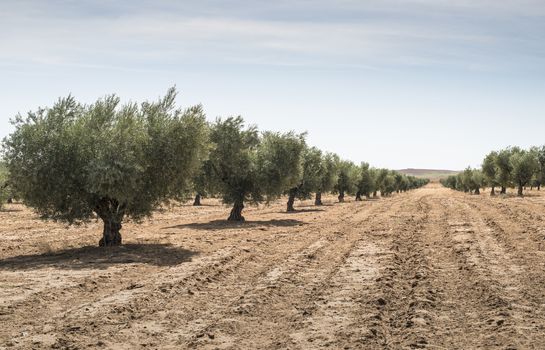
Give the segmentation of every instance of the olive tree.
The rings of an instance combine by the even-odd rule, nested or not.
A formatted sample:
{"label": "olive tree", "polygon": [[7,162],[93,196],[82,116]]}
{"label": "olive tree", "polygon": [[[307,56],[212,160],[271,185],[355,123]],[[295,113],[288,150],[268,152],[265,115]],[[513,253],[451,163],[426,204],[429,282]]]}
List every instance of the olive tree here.
{"label": "olive tree", "polygon": [[339,157],[335,154],[331,153],[327,153],[321,157],[320,163],[319,182],[315,197],[315,205],[322,205],[322,193],[329,192],[333,190],[336,183],[338,179],[338,171]]}
{"label": "olive tree", "polygon": [[457,176],[453,175],[451,175],[446,178],[441,179],[440,181],[442,185],[448,188],[455,190],[457,189]]}
{"label": "olive tree", "polygon": [[397,193],[402,192],[406,185],[405,183],[406,181],[406,176],[398,172],[394,171],[393,174],[395,181],[395,192]]}
{"label": "olive tree", "polygon": [[375,185],[374,181],[370,167],[368,163],[362,162],[357,172],[359,172],[356,185],[357,189],[356,196],[356,201],[361,201],[361,196],[363,195],[367,198],[369,198],[371,194],[375,189]]}
{"label": "olive tree", "polygon": [[350,194],[354,193],[356,185],[357,173],[357,168],[353,162],[345,160],[340,160],[338,167],[338,177],[337,182],[334,187],[334,191],[338,194],[338,202],[344,202],[345,194]]}
{"label": "olive tree", "polygon": [[369,172],[373,186],[373,198],[375,198],[377,197],[380,184],[379,180],[380,181],[381,180],[380,173],[381,173],[380,169],[375,168],[371,168],[370,167]]}
{"label": "olive tree", "polygon": [[382,179],[381,184],[381,196],[390,196],[396,189],[396,182],[395,175],[393,172],[387,171],[386,176]]}
{"label": "olive tree", "polygon": [[472,192],[474,188],[473,181],[473,172],[472,168],[468,166],[463,172],[461,178],[461,184],[464,192]]}
{"label": "olive tree", "polygon": [[376,184],[376,188],[374,193],[373,196],[376,197],[376,191],[378,190],[381,192],[381,196],[386,194],[386,191],[385,187],[390,184],[385,184],[386,178],[390,173],[389,169],[381,168],[381,169],[377,169],[375,182]]}
{"label": "olive tree", "polygon": [[475,169],[473,169],[471,175],[470,184],[474,194],[476,195],[480,195],[480,189],[484,187],[485,181],[484,175],[483,175],[482,171]]}
{"label": "olive tree", "polygon": [[[301,185],[304,180],[303,169],[304,162],[302,161],[303,151],[305,147],[305,138],[306,134],[299,134],[292,132],[285,133],[269,132],[264,132],[260,145],[257,150],[257,163],[258,173],[262,189],[268,201],[278,198],[287,191]],[[306,179],[311,181],[312,173],[309,165],[309,174]],[[313,187],[310,183],[308,187]]]}
{"label": "olive tree", "polygon": [[9,201],[11,197],[10,188],[8,180],[8,173],[6,165],[2,162],[0,162],[0,209],[7,202]]}
{"label": "olive tree", "polygon": [[205,118],[201,105],[182,110],[175,107],[176,90],[172,87],[165,97],[154,102],[120,104],[120,99],[113,94],[88,105],[81,105],[71,96],[61,99],[51,107],[32,112],[25,118],[18,116],[14,119],[15,130],[5,141],[5,155],[12,185],[25,204],[33,208],[44,218],[65,222],[70,224],[83,222],[98,217],[103,221],[103,236],[99,243],[102,247],[122,244],[120,230],[125,218],[139,219],[151,215],[152,211],[167,200],[185,198],[191,187],[191,181],[207,150],[208,137]]}
{"label": "olive tree", "polygon": [[262,199],[261,192],[257,183],[256,152],[260,142],[259,132],[255,126],[244,127],[244,120],[240,117],[231,117],[224,120],[219,119],[211,126],[210,135],[211,142],[214,146],[210,154],[209,158],[213,172],[213,178],[224,203],[234,205],[228,220],[244,220],[241,214],[245,201],[252,200],[259,203]]}
{"label": "olive tree", "polygon": [[299,178],[301,169],[300,154],[294,154],[301,146],[302,136],[292,133],[285,134],[266,132],[261,135],[255,126],[245,127],[242,117],[231,117],[224,120],[218,118],[211,128],[210,137],[214,146],[209,157],[214,174],[215,185],[224,203],[233,205],[228,221],[244,221],[242,214],[246,201],[255,204],[279,197],[285,190],[294,186]]}
{"label": "olive tree", "polygon": [[542,147],[534,147],[530,150],[535,153],[537,161],[539,162],[537,171],[536,169],[535,178],[535,186],[536,186],[538,190],[540,190],[542,185],[545,184],[545,146],[540,146]]}
{"label": "olive tree", "polygon": [[482,165],[482,173],[487,183],[491,188],[490,196],[495,196],[495,188],[498,184],[497,177],[498,179],[498,169],[496,164],[497,160],[498,153],[494,151],[488,154],[484,159]]}
{"label": "olive tree", "polygon": [[414,176],[406,176],[406,177],[408,184],[408,190],[420,188],[430,183],[430,179],[426,178],[418,178]]}
{"label": "olive tree", "polygon": [[507,189],[512,183],[512,165],[510,161],[511,155],[521,150],[517,148],[506,148],[498,152],[495,158],[495,162],[497,169],[497,181],[501,188],[501,194],[505,194]]}
{"label": "olive tree", "polygon": [[469,192],[479,195],[480,194],[480,190],[484,185],[484,177],[483,173],[479,170],[470,168],[472,167],[467,167],[464,171],[456,176],[456,189],[460,191]]}
{"label": "olive tree", "polygon": [[533,152],[524,150],[518,150],[517,152],[513,152],[510,157],[509,161],[512,169],[512,176],[513,182],[517,185],[518,189],[518,195],[523,197],[523,189],[529,182],[539,168],[539,162],[536,156]]}
{"label": "olive tree", "polygon": [[319,191],[321,183],[322,163],[322,152],[315,147],[306,147],[303,142],[300,142],[301,148],[294,151],[294,157],[297,153],[301,154],[301,164],[302,162],[300,176],[295,186],[289,189],[288,194],[287,211],[290,212],[295,211],[294,206],[294,202],[296,198],[302,200],[310,198],[311,193]]}
{"label": "olive tree", "polygon": [[211,161],[208,160],[203,161],[201,166],[194,178],[193,183],[193,189],[195,192],[195,196],[193,204],[195,206],[200,206],[202,197],[214,196],[217,192],[216,184],[218,183],[215,180]]}
{"label": "olive tree", "polygon": [[456,190],[465,192],[469,192],[469,188],[467,186],[466,176],[464,176],[464,172],[463,172],[456,174]]}

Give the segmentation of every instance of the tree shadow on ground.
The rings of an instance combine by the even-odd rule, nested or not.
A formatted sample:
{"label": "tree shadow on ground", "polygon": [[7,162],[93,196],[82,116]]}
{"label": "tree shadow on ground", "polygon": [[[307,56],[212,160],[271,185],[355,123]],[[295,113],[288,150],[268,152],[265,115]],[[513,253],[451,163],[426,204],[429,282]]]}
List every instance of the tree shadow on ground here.
{"label": "tree shadow on ground", "polygon": [[214,220],[209,222],[197,223],[182,224],[163,228],[164,229],[178,229],[187,228],[201,230],[218,230],[238,228],[245,228],[243,229],[252,228],[277,227],[284,227],[301,226],[307,224],[303,221],[288,219],[284,219],[280,220],[272,219],[274,220],[260,221],[249,221],[239,222],[223,220]]}
{"label": "tree shadow on ground", "polygon": [[2,208],[0,208],[0,212],[7,213],[16,212],[20,212],[24,210],[20,208],[4,207]]}
{"label": "tree shadow on ground", "polygon": [[310,212],[321,212],[326,211],[325,209],[321,209],[305,208],[298,208],[293,211],[290,212],[284,211],[278,213],[287,214],[292,214]]}
{"label": "tree shadow on ground", "polygon": [[118,247],[104,247],[88,246],[77,248],[66,249],[50,253],[34,254],[11,257],[0,260],[0,270],[24,270],[51,267],[59,269],[70,269],[74,270],[87,269],[105,269],[114,265],[138,263],[160,266],[171,266],[191,261],[192,257],[199,253],[168,244],[126,244]]}
{"label": "tree shadow on ground", "polygon": [[[538,198],[543,196],[538,193],[526,192],[526,190],[523,194],[523,196],[520,196],[516,193],[498,194],[497,193],[495,197],[502,199],[513,199],[534,198]],[[486,195],[490,196],[489,192],[481,192],[481,195]],[[477,195],[472,195],[475,196],[479,196]]]}
{"label": "tree shadow on ground", "polygon": [[22,204],[18,203],[4,203],[4,206],[0,205],[0,212],[19,212],[23,211],[24,206]]}

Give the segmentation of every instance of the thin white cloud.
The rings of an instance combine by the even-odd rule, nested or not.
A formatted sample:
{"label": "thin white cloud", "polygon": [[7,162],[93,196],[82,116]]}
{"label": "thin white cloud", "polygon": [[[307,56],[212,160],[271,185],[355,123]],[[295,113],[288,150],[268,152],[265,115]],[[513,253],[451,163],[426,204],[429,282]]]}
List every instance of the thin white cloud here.
{"label": "thin white cloud", "polygon": [[[5,6],[0,13],[0,61],[39,64],[120,67],[127,69],[141,65],[182,64],[189,62],[215,62],[221,64],[233,62],[244,62],[260,64],[343,66],[436,65],[466,67],[481,67],[503,69],[517,59],[501,61],[496,55],[500,52],[507,56],[517,55],[530,62],[543,61],[541,44],[534,44],[545,35],[514,25],[510,32],[496,23],[480,22],[486,16],[537,15],[544,12],[540,1],[532,0],[481,1],[413,0],[358,1],[346,0],[333,3],[321,0],[317,1],[300,1],[258,2],[265,10],[250,6],[248,2],[236,1],[229,8],[214,0],[197,4],[141,1],[137,4],[119,3],[114,7],[108,2],[54,2],[50,7],[44,2],[24,1]],[[310,14],[304,17],[301,9],[306,7]],[[331,17],[324,16],[330,10]]]}

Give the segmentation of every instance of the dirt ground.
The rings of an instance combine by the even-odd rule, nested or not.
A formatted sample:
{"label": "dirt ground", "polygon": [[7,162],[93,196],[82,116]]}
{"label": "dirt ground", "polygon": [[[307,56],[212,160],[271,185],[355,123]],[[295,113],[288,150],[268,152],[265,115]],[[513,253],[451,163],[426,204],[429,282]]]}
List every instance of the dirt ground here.
{"label": "dirt ground", "polygon": [[203,207],[179,206],[160,213],[139,225],[123,225],[124,247],[103,249],[96,247],[101,231],[100,223],[71,228],[38,220],[32,212],[20,205],[10,205],[0,215],[0,348],[73,349],[97,348],[112,349],[311,349],[394,349],[417,348],[444,349],[545,349],[545,195],[532,190],[526,198],[475,196],[459,193],[432,184],[422,189],[385,198],[360,202],[334,203],[334,197],[328,197],[323,207],[314,207],[310,201],[296,204],[299,211],[287,215],[284,202],[245,210],[246,224],[229,224],[224,221],[230,209],[208,199]]}

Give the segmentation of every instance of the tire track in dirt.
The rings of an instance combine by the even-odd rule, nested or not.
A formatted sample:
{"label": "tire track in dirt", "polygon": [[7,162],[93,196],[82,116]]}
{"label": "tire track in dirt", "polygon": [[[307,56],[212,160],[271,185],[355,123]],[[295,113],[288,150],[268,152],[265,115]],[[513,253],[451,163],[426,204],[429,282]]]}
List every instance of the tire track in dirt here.
{"label": "tire track in dirt", "polygon": [[360,322],[359,303],[367,303],[377,297],[366,298],[363,294],[374,289],[375,281],[381,273],[381,263],[387,253],[384,247],[375,243],[359,240],[342,264],[331,278],[327,290],[316,297],[315,306],[304,320],[300,328],[290,336],[294,339],[299,348],[316,347],[325,347],[342,348],[344,344],[361,344],[363,336],[369,330],[364,328],[364,324]]}
{"label": "tire track in dirt", "polygon": [[445,219],[448,230],[447,238],[456,254],[456,259],[460,273],[465,276],[465,291],[459,290],[466,299],[459,302],[471,302],[474,312],[469,313],[469,326],[466,330],[473,333],[474,346],[492,348],[533,348],[536,341],[543,342],[543,336],[539,336],[539,329],[543,327],[543,306],[528,301],[526,283],[518,277],[523,270],[503,244],[497,240],[495,233],[482,216],[459,198],[455,196],[441,201],[444,206]]}
{"label": "tire track in dirt", "polygon": [[415,348],[424,347],[428,344],[430,335],[433,331],[431,324],[432,318],[430,314],[434,306],[436,292],[430,285],[431,276],[424,233],[424,228],[429,219],[430,205],[426,202],[429,195],[426,191],[418,191],[412,192],[409,199],[404,205],[402,211],[391,213],[389,221],[394,223],[386,235],[375,237],[388,242],[388,259],[383,262],[384,266],[383,273],[376,281],[379,287],[376,296],[368,301],[366,312],[372,314],[370,332],[366,334],[363,343],[364,348],[383,349]]}
{"label": "tire track in dirt", "polygon": [[[243,266],[256,260],[256,255],[252,252],[261,250],[265,246],[269,245],[282,246],[281,239],[287,241],[287,237],[270,235],[258,241],[244,242],[242,247],[231,247],[220,250],[197,261],[193,264],[183,264],[176,268],[167,270],[160,274],[152,276],[148,282],[144,284],[138,278],[138,288],[130,288],[120,292],[116,291],[108,296],[100,298],[89,304],[79,305],[76,310],[66,312],[65,316],[71,325],[78,324],[85,332],[90,341],[97,335],[95,331],[100,329],[100,333],[110,333],[112,343],[121,343],[130,342],[136,346],[146,344],[146,338],[153,338],[156,347],[160,332],[171,338],[175,332],[164,332],[170,323],[181,312],[181,305],[177,305],[177,299],[182,298],[197,300],[201,297],[211,295],[208,290],[215,285],[220,285],[233,276],[242,273]],[[108,319],[109,328],[103,324],[98,327],[94,324],[89,324],[99,329],[88,329],[85,321],[88,317],[95,319]],[[131,333],[124,337],[123,330],[139,328],[139,339],[131,339]],[[158,322],[150,320],[151,314],[162,321]],[[184,327],[190,329],[192,325],[188,322]],[[196,310],[198,302],[191,309]],[[223,303],[221,299],[218,306]]]}
{"label": "tire track in dirt", "polygon": [[[8,289],[0,289],[0,297],[2,301],[0,308],[0,315],[15,309],[22,309],[26,303],[33,309],[37,302],[43,301],[51,294],[58,295],[60,309],[64,309],[72,301],[71,294],[81,292],[85,285],[92,285],[97,278],[117,280],[121,281],[131,264],[123,264],[123,268],[108,268],[106,274],[102,268],[97,270],[92,267],[83,267],[80,272],[60,273],[53,268],[41,269],[34,269],[25,271],[26,280],[24,284],[20,283],[22,273],[17,271],[5,271],[2,275],[2,283],[18,289],[24,293],[14,293]],[[233,227],[229,230],[228,235],[217,233],[219,234],[206,238],[207,243],[216,244],[218,240],[226,240],[226,236],[231,240],[247,238],[249,229],[254,226],[260,226],[260,221],[241,225],[229,225]],[[3,238],[9,241],[12,236],[27,243],[34,241],[38,241],[37,245],[51,246],[51,243],[44,243],[43,240],[49,232],[42,228],[30,226],[24,226],[17,229],[25,229],[26,238],[21,237],[18,232]],[[226,215],[217,213],[217,206],[191,207],[196,212],[189,215],[189,219],[196,217],[202,221],[203,213],[211,216],[203,218],[211,222],[219,221]],[[100,295],[97,299],[110,297],[114,298],[116,293],[123,293],[126,286],[131,288],[132,284],[119,287],[117,282],[114,287],[107,291],[101,290],[106,295]],[[158,223],[165,224],[171,223],[171,219],[167,221],[160,217],[151,219],[140,225],[139,229],[144,231]],[[260,217],[266,217],[277,212],[277,208],[260,208],[250,207],[247,212],[252,213],[259,211]],[[55,273],[55,286],[43,282],[51,273]],[[166,235],[179,234],[180,230],[170,230],[165,231]],[[10,263],[0,265],[0,269],[9,270]],[[162,268],[164,273],[172,273],[172,268]],[[266,226],[257,228],[261,230],[267,230]],[[161,277],[159,272],[153,279]],[[75,228],[66,228],[70,231],[75,231]],[[30,218],[29,214],[25,213],[26,219]],[[147,284],[144,279],[140,284]],[[192,222],[192,226],[200,223]],[[325,215],[323,212],[315,215]],[[203,237],[196,237],[198,241]],[[77,260],[73,264],[80,264]],[[138,276],[141,280],[143,276]]]}
{"label": "tire track in dirt", "polygon": [[[38,334],[27,325],[28,330],[18,337],[3,330],[2,338],[15,340],[27,341],[34,336],[41,337],[40,332],[45,332],[49,333],[56,330],[62,333],[66,329],[76,329],[82,332],[86,327],[76,320],[94,317],[97,310],[104,311],[102,316],[110,318],[109,313],[124,313],[125,309],[131,312],[129,316],[134,317],[131,307],[125,308],[133,299],[147,299],[147,295],[160,294],[165,289],[164,282],[170,279],[177,279],[183,282],[190,276],[198,274],[208,267],[218,270],[231,268],[227,263],[237,257],[248,258],[247,247],[235,248],[231,246],[214,253],[210,256],[199,257],[192,262],[169,268],[163,268],[158,272],[141,275],[133,269],[153,271],[153,269],[146,266],[135,265],[125,266],[121,268],[110,268],[105,271],[83,271],[76,276],[70,271],[70,283],[64,282],[59,285],[42,287],[38,292],[18,300],[16,305],[8,305],[11,314],[16,313],[28,314],[40,304],[47,304],[48,312],[43,319],[39,315],[30,322],[38,325]],[[266,244],[276,239],[275,235],[268,235],[268,239],[260,241],[250,238],[260,236],[251,234],[235,227],[232,239],[240,240],[248,246],[248,241]],[[90,295],[94,301],[89,301],[81,304],[81,295],[88,283],[91,287]],[[110,282],[107,289],[101,277]],[[43,275],[43,270],[37,270],[34,274]],[[90,327],[97,328],[101,325],[90,323]],[[93,288],[98,283],[94,280],[99,281],[101,289]],[[50,314],[58,315],[51,319]],[[80,298],[71,298],[76,294]],[[71,325],[70,319],[76,325]],[[131,272],[126,276],[127,271]],[[215,273],[221,274],[221,271]]]}
{"label": "tire track in dirt", "polygon": [[[21,328],[15,329],[15,333],[8,328],[0,330],[0,337],[17,341],[23,338],[42,337],[41,333],[55,331],[63,333],[65,329],[78,329],[82,332],[87,328],[76,321],[74,325],[63,326],[68,318],[78,320],[78,314],[84,315],[80,318],[94,317],[97,310],[101,310],[103,316],[111,318],[111,313],[130,313],[129,317],[136,317],[133,307],[126,307],[128,303],[137,304],[139,299],[149,299],[148,295],[160,294],[170,286],[160,280],[178,279],[182,280],[199,273],[209,265],[213,265],[216,269],[220,267],[231,268],[225,264],[234,257],[244,257],[251,246],[248,242],[258,242],[264,236],[271,236],[260,244],[266,244],[278,238],[261,230],[268,231],[268,227],[253,227],[261,225],[260,221],[242,225],[234,225],[227,233],[223,231],[207,238],[206,242],[215,245],[219,243],[225,249],[211,253],[217,255],[208,263],[204,262],[209,257],[198,257],[191,262],[172,267],[162,268],[158,271],[154,266],[126,264],[120,266],[114,265],[106,270],[96,270],[86,267],[76,274],[68,270],[59,272],[51,268],[26,271],[25,275],[36,275],[38,283],[41,276],[52,272],[56,275],[54,285],[41,283],[38,288],[34,285],[28,285],[28,294],[20,298],[14,298],[1,309],[0,319],[11,314],[31,314],[36,308],[48,310],[37,315],[25,329],[24,336],[19,335]],[[243,247],[237,250],[228,244],[234,241],[243,241]],[[269,208],[265,210],[260,209],[265,216],[276,212],[278,208]],[[200,241],[204,235],[195,231],[196,239]],[[319,211],[313,216],[317,217],[325,215],[326,211]],[[93,328],[101,327],[96,324],[88,324]],[[113,321],[109,323],[123,324],[123,322]],[[15,277],[20,276],[21,272],[15,272]],[[153,220],[160,222],[164,224],[164,220]],[[227,242],[219,242],[228,238]],[[65,276],[69,279],[59,279]],[[10,296],[9,290],[5,294]],[[215,218],[218,213],[213,213]],[[52,319],[51,314],[56,315]],[[147,222],[146,227],[151,225]]]}
{"label": "tire track in dirt", "polygon": [[[163,310],[171,310],[174,305],[169,309],[167,303],[171,294],[179,298],[181,294],[191,299],[198,299],[199,296],[211,294],[209,289],[214,285],[221,285],[222,279],[215,281],[219,275],[236,276],[243,272],[237,267],[247,261],[258,260],[257,256],[246,251],[259,250],[255,244],[242,248],[231,254],[227,254],[223,258],[234,257],[233,261],[227,262],[223,261],[219,263],[213,258],[210,263],[203,264],[201,271],[191,274],[180,281],[183,286],[192,284],[191,288],[195,297],[185,291],[176,290],[172,291],[174,283],[168,283],[158,289],[143,288],[132,288],[128,291],[118,294],[116,290],[110,297],[106,296],[96,299],[96,305],[83,304],[78,308],[67,313],[69,319],[62,322],[68,324],[67,329],[75,329],[80,333],[87,333],[91,341],[95,334],[89,326],[103,330],[108,323],[114,328],[122,329],[128,327],[130,323],[136,323],[133,318],[137,320],[142,317],[142,313],[134,312],[134,308],[139,309],[138,305],[145,305],[143,312],[148,313]],[[289,234],[282,235],[275,233],[255,243],[262,247],[273,246],[278,249],[282,247],[282,241],[286,246],[287,253],[291,247],[291,240]],[[107,324],[98,325],[94,324],[87,325],[82,321],[91,316],[95,318],[107,319]],[[156,337],[160,326],[149,324],[144,326],[153,330],[144,332]],[[150,280],[164,280],[163,276],[151,276]],[[210,269],[206,268],[213,262],[220,267]],[[173,270],[169,269],[162,274],[172,274]],[[66,337],[63,343],[70,343],[70,337]],[[93,311],[92,313],[82,312],[84,308]],[[179,271],[183,271],[187,266],[182,264]],[[133,292],[137,294],[138,298],[132,297]],[[145,286],[152,283],[138,283]],[[95,314],[97,310],[101,310],[99,314]],[[346,217],[353,214],[346,213]],[[203,288],[202,293],[197,290]],[[201,264],[197,263],[193,265],[199,266]],[[155,295],[161,295],[160,299]],[[128,297],[132,298],[127,302]],[[225,301],[221,298],[220,302]]]}
{"label": "tire track in dirt", "polygon": [[[521,200],[510,208],[495,199],[457,194],[434,186],[376,201],[328,206],[325,212],[286,214],[282,218],[294,218],[306,224],[282,227],[241,226],[217,231],[190,228],[159,230],[172,223],[165,218],[158,229],[151,224],[145,228],[179,241],[188,243],[192,250],[203,252],[189,261],[167,267],[142,263],[114,265],[106,269],[64,270],[60,285],[51,284],[36,293],[18,299],[7,289],[0,290],[15,310],[0,315],[0,321],[7,325],[0,333],[2,341],[17,335],[16,348],[41,348],[49,344],[62,348],[102,347],[109,348],[221,348],[306,349],[310,348],[391,349],[429,348],[434,349],[545,349],[545,277],[540,276],[545,262],[536,237],[520,243],[525,231],[540,227],[542,214],[536,204],[527,208]],[[60,276],[55,266],[31,271],[27,278],[9,270],[0,280],[26,287],[33,293],[37,282],[50,271]],[[276,206],[258,214],[273,219],[280,215]],[[32,343],[37,338],[51,338],[40,343]],[[28,319],[35,307],[36,319]],[[14,311],[27,317],[16,319]],[[208,207],[214,219],[218,213]]]}
{"label": "tire track in dirt", "polygon": [[[497,239],[504,243],[509,250],[519,251],[521,263],[536,255],[540,258],[542,262],[545,261],[545,229],[540,228],[545,220],[545,207],[531,203],[528,198],[510,198],[474,196],[460,196],[460,199],[474,210],[478,211],[485,219],[488,225],[492,227],[497,235]],[[533,251],[533,255],[528,255],[529,251]]]}
{"label": "tire track in dirt", "polygon": [[403,201],[374,217],[367,223],[369,228],[360,231],[360,240],[349,253],[341,268],[332,276],[332,282],[319,297],[316,308],[303,328],[293,335],[297,337],[299,348],[310,348],[329,347],[333,348],[394,349],[426,346],[433,329],[431,325],[430,309],[434,306],[436,291],[430,287],[429,279],[430,275],[423,232],[424,226],[427,222],[430,208],[427,202],[428,193],[416,191],[403,197]]}
{"label": "tire track in dirt", "polygon": [[[479,230],[468,228],[474,224],[462,209],[457,207],[457,202],[435,189],[433,194],[424,199],[429,210],[426,215],[427,219],[418,231],[421,237],[411,238],[408,242],[425,257],[424,269],[420,268],[420,273],[416,272],[413,279],[406,280],[411,286],[412,300],[408,298],[408,317],[402,317],[406,322],[407,333],[399,332],[397,340],[390,342],[388,348],[472,349],[483,348],[493,348],[497,339],[493,339],[496,332],[494,328],[496,319],[490,321],[492,317],[503,317],[498,301],[500,297],[496,290],[489,288],[489,284],[494,280],[486,271],[486,263],[472,257],[470,251],[481,247],[475,240],[469,239],[467,235]],[[509,344],[504,341],[502,349],[507,349]],[[476,247],[468,250],[468,242]],[[475,269],[475,265],[482,266],[480,270]]]}
{"label": "tire track in dirt", "polygon": [[[188,347],[213,348],[220,346],[250,348],[283,348],[293,346],[294,340],[290,337],[294,327],[298,327],[316,306],[315,301],[328,289],[334,275],[342,268],[344,263],[362,236],[354,232],[354,227],[370,219],[399,200],[388,199],[381,202],[376,209],[368,212],[361,209],[366,207],[359,205],[350,220],[340,220],[343,224],[331,233],[320,232],[318,237],[326,237],[328,244],[319,243],[320,249],[310,254],[296,254],[280,262],[281,266],[271,266],[265,276],[275,275],[272,285],[267,277],[259,279],[245,291],[244,297],[234,303],[231,313],[220,317],[216,322],[211,324],[195,339],[186,344]],[[214,338],[206,337],[201,334],[212,334]],[[256,325],[259,330],[256,334]],[[278,273],[279,268],[282,273]]]}

